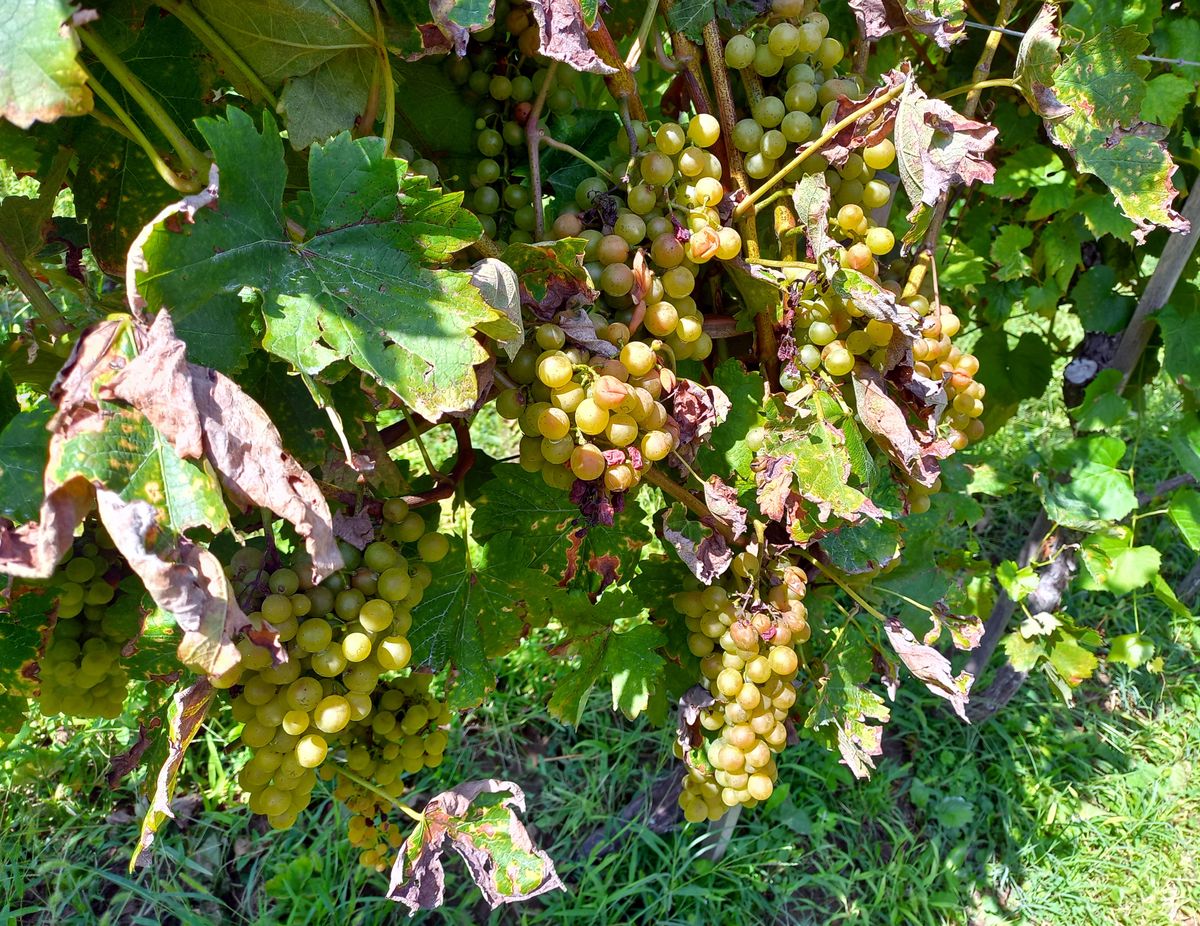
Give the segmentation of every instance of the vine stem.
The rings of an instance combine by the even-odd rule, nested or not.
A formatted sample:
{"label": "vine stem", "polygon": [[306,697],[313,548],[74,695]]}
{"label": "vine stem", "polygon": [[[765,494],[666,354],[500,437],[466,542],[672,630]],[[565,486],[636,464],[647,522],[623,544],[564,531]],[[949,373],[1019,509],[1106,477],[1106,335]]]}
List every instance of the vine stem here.
{"label": "vine stem", "polygon": [[615,42],[602,19],[598,15],[594,28],[586,30],[587,39],[590,47],[605,64],[615,69],[615,73],[605,75],[604,79],[610,93],[617,102],[628,106],[632,118],[644,122],[648,116],[639,94],[636,81],[622,58]]}
{"label": "vine stem", "polygon": [[650,32],[657,14],[659,0],[648,0],[644,14],[634,41],[624,61],[625,67],[631,71],[635,70],[645,50]]}
{"label": "vine stem", "polygon": [[409,431],[417,443],[420,454],[429,474],[439,483],[445,477],[435,466],[421,437],[421,432],[411,412],[405,404],[400,404],[401,411],[409,427]]}
{"label": "vine stem", "polygon": [[384,121],[382,138],[385,144],[385,151],[390,152],[394,135],[396,115],[395,94],[395,87],[386,44],[386,37],[378,0],[372,0],[371,8],[375,24],[377,49],[382,70],[384,101]]}
{"label": "vine stem", "polygon": [[[199,178],[199,190],[208,174],[210,162],[189,140],[150,91],[103,39],[86,27],[76,30],[82,42],[131,96],[176,152],[183,164],[194,178]],[[99,86],[99,82],[92,80],[94,90]]]}
{"label": "vine stem", "polygon": [[994,78],[974,82],[957,87],[938,95],[937,99],[946,100],[965,93],[974,93],[989,88],[1018,88],[1017,80],[1010,78]]}
{"label": "vine stem", "polygon": [[900,84],[868,104],[852,112],[838,122],[828,128],[819,137],[809,144],[797,155],[736,207],[733,214],[736,218],[755,208],[755,204],[772,188],[819,150],[845,128],[864,116],[881,108],[903,93],[905,84]]}
{"label": "vine stem", "polygon": [[[750,190],[748,179],[745,173],[740,151],[732,144],[734,129],[737,119],[729,76],[724,60],[724,54],[717,20],[713,19],[706,23],[703,30],[705,50],[707,57],[716,100],[716,110],[721,129],[730,175],[742,192],[749,194]],[[757,251],[757,242],[755,238],[753,250]]]}
{"label": "vine stem", "polygon": [[195,193],[204,187],[198,179],[188,180],[181,177],[167,164],[158,151],[133,118],[83,63],[79,62],[79,66],[83,71],[93,92],[111,108],[118,121],[124,126],[125,134],[137,144],[147,156],[161,179],[178,192],[188,194]]}
{"label": "vine stem", "polygon": [[41,322],[54,335],[60,337],[66,335],[70,329],[59,310],[41,287],[25,265],[21,261],[4,238],[0,235],[0,269],[4,270],[10,280],[22,293],[28,301]]}
{"label": "vine stem", "polygon": [[533,204],[535,212],[535,240],[541,240],[544,236],[544,226],[545,222],[540,171],[540,145],[543,135],[539,127],[539,122],[549,90],[559,62],[551,59],[541,88],[536,97],[527,119],[525,128],[529,162]]}
{"label": "vine stem", "polygon": [[670,28],[670,12],[674,4],[674,0],[660,0],[660,5],[670,31],[674,61],[683,67],[693,105],[697,113],[712,114],[712,103],[704,77],[702,65],[702,53],[698,46],[680,32]]}
{"label": "vine stem", "polygon": [[879,620],[884,622],[888,620],[887,616],[872,606],[856,592],[851,588],[838,576],[805,550],[797,548],[798,552],[844,591],[861,607],[867,612]]}
{"label": "vine stem", "polygon": [[615,180],[610,172],[590,158],[571,146],[543,133],[539,133],[539,139],[541,143],[558,150],[564,151],[586,164],[611,183],[615,183]]}
{"label": "vine stem", "polygon": [[258,74],[248,64],[187,0],[156,0],[156,4],[174,15],[209,49],[227,60],[271,109],[277,109],[278,100]]}
{"label": "vine stem", "polygon": [[709,521],[728,543],[732,543],[734,539],[733,531],[727,522],[712,513],[705,503],[700,500],[692,493],[656,468],[650,468],[643,477],[643,480],[659,489],[672,498],[680,502],[694,514]]}
{"label": "vine stem", "polygon": [[407,804],[388,794],[377,786],[373,784],[349,770],[347,766],[339,764],[337,768],[337,773],[382,798],[418,823],[425,823],[425,816]]}

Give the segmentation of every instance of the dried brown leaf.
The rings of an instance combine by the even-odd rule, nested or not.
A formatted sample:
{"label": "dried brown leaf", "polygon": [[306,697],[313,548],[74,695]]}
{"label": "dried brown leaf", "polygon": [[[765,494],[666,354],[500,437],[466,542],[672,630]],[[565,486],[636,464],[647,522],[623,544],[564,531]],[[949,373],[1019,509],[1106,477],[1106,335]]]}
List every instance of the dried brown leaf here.
{"label": "dried brown leaf", "polygon": [[543,55],[571,66],[574,70],[600,74],[616,74],[616,69],[605,64],[590,47],[587,38],[587,30],[579,0],[532,0],[530,6],[540,31],[540,51]]}
{"label": "dried brown leaf", "polygon": [[913,675],[922,681],[931,692],[949,701],[956,714],[962,719],[969,722],[966,712],[969,692],[975,677],[965,671],[954,677],[949,660],[936,650],[922,643],[898,620],[890,618],[885,622],[884,629],[890,643],[901,660]]}

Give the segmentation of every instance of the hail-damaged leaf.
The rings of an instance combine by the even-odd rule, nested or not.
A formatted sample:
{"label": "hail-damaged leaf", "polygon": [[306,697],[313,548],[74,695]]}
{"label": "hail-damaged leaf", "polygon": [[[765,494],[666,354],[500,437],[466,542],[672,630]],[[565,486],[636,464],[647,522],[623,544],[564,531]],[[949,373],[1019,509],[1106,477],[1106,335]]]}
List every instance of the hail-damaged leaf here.
{"label": "hail-damaged leaf", "polygon": [[712,475],[704,482],[703,491],[706,505],[713,514],[727,523],[733,531],[734,539],[738,539],[746,532],[748,514],[746,509],[739,504],[737,492],[716,475]]}
{"label": "hail-damaged leaf", "polygon": [[476,333],[505,338],[512,332],[512,320],[486,304],[467,273],[444,269],[454,254],[478,238],[481,226],[461,205],[461,196],[432,189],[426,177],[406,175],[407,163],[388,156],[383,139],[342,136],[310,149],[302,229],[285,212],[283,200],[287,171],[278,130],[268,114],[261,134],[247,114],[232,108],[224,119],[199,119],[198,127],[217,157],[211,187],[162,213],[139,234],[128,255],[127,286],[132,306],[170,307],[177,331],[188,344],[193,360],[229,372],[243,366],[255,343],[253,302],[261,302],[265,349],[312,377],[345,360],[397,395],[414,411],[428,418],[472,408],[479,395],[474,367],[489,357]]}
{"label": "hail-damaged leaf", "polygon": [[412,664],[426,666],[436,671],[452,668],[449,704],[455,710],[477,706],[497,682],[491,659],[504,655],[519,643],[525,632],[526,614],[530,608],[541,610],[556,586],[542,571],[527,567],[528,551],[508,533],[502,533],[483,545],[452,537],[450,550],[412,614],[413,622],[408,634],[413,649]]}
{"label": "hail-damaged leaf", "polygon": [[314,479],[282,446],[282,440],[267,414],[228,377],[186,361],[186,345],[176,337],[168,311],[160,311],[148,333],[139,332],[140,353],[100,387],[100,395],[127,402],[148,418],[158,432],[168,439],[182,458],[207,460],[215,469],[229,495],[243,508],[266,507],[293,525],[313,560],[313,581],[319,581],[342,565],[333,533],[329,506]]}
{"label": "hail-damaged leaf", "polygon": [[175,817],[170,806],[187,749],[199,729],[214,698],[216,691],[207,679],[200,679],[187,688],[176,693],[169,708],[166,732],[167,742],[167,756],[154,781],[150,795],[150,804],[142,824],[141,832],[130,862],[130,871],[140,864],[148,863],[147,855],[159,829],[167,818]]}
{"label": "hail-damaged leaf", "polygon": [[468,870],[492,910],[504,903],[525,900],[553,890],[565,890],[547,853],[535,847],[516,813],[525,811],[524,792],[513,782],[491,779],[465,783],[434,796],[422,810],[422,818],[402,846],[392,869],[388,897],[405,905],[414,913],[419,909],[433,909],[443,904],[445,875],[442,862],[447,840],[467,865]]}
{"label": "hail-damaged leaf", "polygon": [[530,7],[540,32],[540,54],[569,65],[573,70],[606,75],[616,73],[616,69],[604,63],[590,47],[587,37],[588,27],[578,0],[531,0]]}
{"label": "hail-damaged leaf", "polygon": [[548,243],[530,244],[520,243],[510,244],[501,255],[501,260],[513,270],[519,280],[521,304],[541,320],[548,320],[561,310],[594,304],[598,295],[584,266],[585,241],[575,238]]}
{"label": "hail-damaged leaf", "polygon": [[[898,102],[894,99],[882,107],[860,117],[837,133],[820,151],[821,155],[835,167],[843,167],[851,153],[865,146],[873,145],[890,135],[893,128]],[[834,107],[826,122],[827,129],[862,108],[874,102],[906,81],[910,72],[909,64],[905,62],[898,68],[888,71],[880,78],[881,83],[874,87],[866,97],[855,101],[840,94]]]}
{"label": "hail-damaged leaf", "polygon": [[895,142],[897,154],[897,169],[913,207],[908,216],[911,226],[903,241],[910,246],[920,241],[929,225],[934,206],[953,184],[990,183],[995,176],[995,167],[985,158],[998,137],[994,126],[963,117],[943,101],[929,98],[910,76],[901,97],[895,124]]}
{"label": "hail-damaged leaf", "polygon": [[35,122],[51,122],[62,116],[78,116],[90,112],[93,104],[92,94],[87,85],[87,73],[77,60],[79,43],[71,26],[72,17],[87,17],[65,0],[11,0],[0,20],[0,116],[25,130]]}
{"label": "hail-damaged leaf", "polygon": [[858,418],[894,461],[904,469],[913,480],[924,486],[932,486],[939,477],[940,469],[938,462],[953,453],[953,448],[944,440],[924,430],[914,431],[901,407],[888,394],[886,381],[881,374],[868,364],[859,361],[854,368],[853,382]]}
{"label": "hail-damaged leaf", "polygon": [[559,592],[550,602],[551,612],[563,629],[564,637],[550,652],[554,657],[577,657],[578,661],[571,671],[557,680],[547,707],[552,715],[572,725],[579,725],[592,688],[603,678],[611,679],[612,707],[632,719],[646,710],[652,693],[661,687],[665,660],[657,651],[664,641],[662,630],[645,620],[646,610],[628,589],[609,588],[594,603],[583,591]]}
{"label": "hail-damaged leaf", "polygon": [[843,645],[827,656],[823,663],[824,672],[813,681],[812,701],[804,721],[804,727],[838,750],[843,760],[856,777],[866,779],[875,766],[874,757],[882,753],[882,725],[890,719],[890,711],[880,696],[864,686],[873,674],[869,647]]}
{"label": "hail-damaged leaf", "polygon": [[917,317],[912,310],[896,301],[895,294],[883,288],[878,282],[862,273],[842,266],[839,258],[844,248],[830,235],[828,214],[832,197],[824,174],[806,174],[796,186],[792,198],[800,219],[804,224],[809,251],[821,267],[826,280],[841,298],[851,300],[867,317],[892,324],[909,340],[919,337],[920,330]]}
{"label": "hail-damaged leaf", "polygon": [[712,527],[688,518],[687,509],[680,504],[675,504],[667,511],[663,526],[663,537],[674,547],[682,561],[701,583],[711,584],[727,571],[732,562],[733,554],[724,537]]}
{"label": "hail-damaged leaf", "polygon": [[1171,179],[1177,168],[1164,143],[1166,128],[1139,120],[1146,91],[1145,76],[1150,66],[1137,59],[1148,43],[1147,37],[1132,27],[1117,29],[1105,27],[1099,34],[1072,47],[1061,65],[1058,61],[1057,5],[1038,14],[1035,38],[1022,42],[1027,54],[1017,77],[1031,104],[1043,115],[1050,138],[1072,155],[1079,170],[1096,176],[1106,185],[1126,216],[1135,223],[1133,238],[1141,243],[1156,225],[1177,232],[1186,231],[1190,225],[1172,206],[1177,192]]}
{"label": "hail-damaged leaf", "polygon": [[955,677],[949,660],[935,649],[922,643],[898,620],[890,618],[883,624],[886,635],[897,655],[913,675],[924,683],[931,692],[949,701],[956,714],[963,720],[967,720],[966,707],[970,690],[975,677],[964,671]]}
{"label": "hail-damaged leaf", "polygon": [[[485,302],[503,314],[511,324],[508,333],[493,334],[507,356],[512,360],[524,342],[524,330],[521,314],[520,280],[514,270],[507,264],[497,258],[484,258],[470,268],[471,282],[480,292]],[[501,324],[498,319],[497,326]]]}
{"label": "hail-damaged leaf", "polygon": [[945,50],[965,36],[966,11],[963,0],[849,0],[849,6],[853,10],[865,40],[873,43],[888,35],[910,29],[931,37]]}

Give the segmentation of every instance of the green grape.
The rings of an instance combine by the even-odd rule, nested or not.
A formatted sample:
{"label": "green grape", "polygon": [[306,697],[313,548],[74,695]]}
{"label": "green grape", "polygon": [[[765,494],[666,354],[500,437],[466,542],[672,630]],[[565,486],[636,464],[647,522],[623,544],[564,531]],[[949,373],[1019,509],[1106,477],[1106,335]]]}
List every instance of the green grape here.
{"label": "green grape", "polygon": [[755,119],[747,118],[738,121],[735,125],[732,135],[734,146],[740,151],[747,153],[757,150],[763,135],[763,129]]}
{"label": "green grape", "polygon": [[494,158],[501,154],[504,149],[504,140],[500,133],[492,129],[486,129],[479,134],[476,142],[477,148],[484,157]]}
{"label": "green grape", "polygon": [[686,135],[682,127],[676,123],[668,122],[662,124],[655,134],[655,145],[662,154],[669,156],[674,156],[682,150],[686,141]]}
{"label": "green grape", "polygon": [[749,67],[755,61],[756,46],[754,40],[747,36],[738,34],[730,38],[725,47],[724,54],[727,67],[739,70]]}
{"label": "green grape", "polygon": [[764,96],[752,105],[752,114],[755,120],[765,128],[774,128],[780,124],[787,112],[784,102],[775,96]]}

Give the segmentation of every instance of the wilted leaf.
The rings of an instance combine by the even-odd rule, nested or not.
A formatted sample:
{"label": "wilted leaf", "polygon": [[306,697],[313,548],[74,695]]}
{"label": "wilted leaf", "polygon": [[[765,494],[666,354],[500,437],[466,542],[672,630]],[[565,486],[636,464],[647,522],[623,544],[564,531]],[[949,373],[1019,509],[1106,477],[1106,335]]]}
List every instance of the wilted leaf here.
{"label": "wilted leaf", "polygon": [[501,260],[513,270],[519,282],[521,304],[544,322],[562,310],[593,305],[598,295],[584,266],[583,258],[585,243],[582,239],[565,239],[557,242],[532,244],[518,243],[510,244],[501,255]]}
{"label": "wilted leaf", "polygon": [[1054,122],[1071,115],[1074,110],[1060,101],[1054,93],[1054,72],[1060,64],[1059,47],[1061,40],[1058,27],[1058,4],[1048,3],[1041,8],[1022,39],[1016,60],[1014,77],[1032,107],[1046,120]]}
{"label": "wilted leaf", "polygon": [[[894,99],[860,117],[837,133],[819,152],[833,167],[842,168],[852,152],[865,146],[871,146],[891,136],[898,102]],[[886,72],[866,96],[858,100],[852,100],[844,96],[839,96],[831,113],[825,119],[827,127],[838,123],[858,110],[873,103],[880,97],[892,91],[906,80],[911,69],[906,61],[899,68]]]}
{"label": "wilted leaf", "polygon": [[954,677],[949,660],[932,647],[923,644],[898,620],[888,618],[883,627],[891,645],[906,667],[936,695],[949,701],[956,714],[964,721],[968,720],[966,710],[968,696],[974,677],[965,671]]}
{"label": "wilted leaf", "polygon": [[733,554],[723,536],[712,527],[690,519],[686,509],[680,504],[675,504],[668,510],[663,527],[663,536],[674,548],[682,561],[701,583],[711,584],[727,570],[732,562]]}
{"label": "wilted leaf", "polygon": [[850,0],[849,5],[854,12],[866,41],[874,42],[883,37],[909,28],[933,38],[940,47],[947,49],[965,36],[966,11],[962,0]]}
{"label": "wilted leaf", "polygon": [[509,333],[493,335],[510,360],[514,358],[524,342],[524,329],[521,313],[520,282],[514,270],[502,261],[494,258],[485,258],[471,267],[471,279],[474,286],[479,289],[485,302],[499,311],[511,322],[511,329]]}
{"label": "wilted leaf", "polygon": [[540,32],[540,54],[569,65],[573,70],[601,74],[616,74],[616,69],[604,63],[589,46],[587,38],[588,27],[584,21],[583,13],[578,0],[531,0],[530,7]]}
{"label": "wilted leaf", "polygon": [[871,674],[871,660],[857,647],[844,647],[830,654],[825,661],[826,674],[813,680],[815,699],[804,721],[805,726],[837,748],[843,760],[857,778],[868,778],[875,765],[874,758],[882,753],[882,726],[890,717],[890,712],[882,698],[864,686]]}
{"label": "wilted leaf", "polygon": [[995,175],[995,167],[985,159],[998,137],[994,126],[964,117],[943,101],[928,98],[910,76],[901,97],[895,125],[895,142],[897,154],[897,170],[913,207],[907,217],[912,225],[904,240],[908,246],[922,239],[932,214],[933,207],[953,184],[990,183]]}
{"label": "wilted leaf", "polygon": [[925,486],[932,486],[940,476],[938,461],[953,453],[953,448],[945,441],[928,432],[912,429],[902,409],[888,394],[886,381],[878,371],[868,364],[860,362],[855,365],[853,382],[858,418],[894,461],[918,483]]}
{"label": "wilted leaf", "polygon": [[423,819],[404,843],[392,869],[388,898],[404,903],[412,911],[437,908],[444,902],[444,870],[441,862],[447,842],[463,859],[489,907],[535,897],[552,890],[565,890],[550,858],[534,845],[516,813],[525,811],[524,792],[512,782],[493,779],[469,782],[434,796],[424,808]]}
{"label": "wilted leaf", "polygon": [[169,710],[166,732],[168,751],[166,760],[158,772],[150,796],[150,804],[143,822],[139,839],[130,862],[131,871],[138,865],[147,863],[147,854],[164,820],[175,817],[170,806],[187,748],[200,728],[216,692],[207,679],[200,679],[189,687],[176,693]]}

